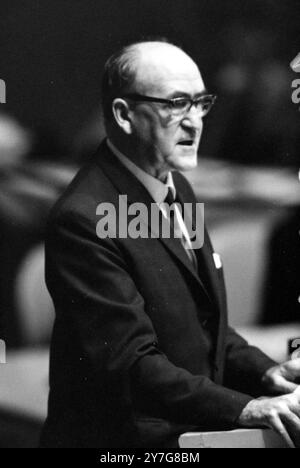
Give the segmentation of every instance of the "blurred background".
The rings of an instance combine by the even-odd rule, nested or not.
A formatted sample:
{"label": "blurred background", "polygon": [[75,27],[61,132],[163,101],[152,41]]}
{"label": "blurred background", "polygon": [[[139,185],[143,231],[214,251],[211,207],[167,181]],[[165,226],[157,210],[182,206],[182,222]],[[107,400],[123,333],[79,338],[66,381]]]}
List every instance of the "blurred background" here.
{"label": "blurred background", "polygon": [[199,168],[188,176],[200,201],[205,203],[205,216],[216,250],[223,256],[231,322],[250,342],[260,346],[276,360],[285,360],[288,353],[287,340],[300,337],[300,219],[300,187],[298,179],[300,160],[300,110],[292,101],[292,81],[298,77],[288,66],[300,50],[299,24],[300,18],[299,0],[140,0],[51,0],[28,0],[24,2],[2,0],[0,19],[0,78],[6,82],[6,104],[0,104],[0,338],[5,341],[7,347],[6,364],[0,364],[0,447],[36,447],[41,426],[46,414],[48,383],[48,351],[53,319],[53,307],[44,283],[44,256],[43,243],[46,221],[50,208],[74,176],[81,164],[91,156],[105,135],[100,104],[100,85],[104,62],[122,44],[148,36],[165,36],[182,46],[198,63],[208,88],[219,96],[216,106],[208,118],[199,153]]}

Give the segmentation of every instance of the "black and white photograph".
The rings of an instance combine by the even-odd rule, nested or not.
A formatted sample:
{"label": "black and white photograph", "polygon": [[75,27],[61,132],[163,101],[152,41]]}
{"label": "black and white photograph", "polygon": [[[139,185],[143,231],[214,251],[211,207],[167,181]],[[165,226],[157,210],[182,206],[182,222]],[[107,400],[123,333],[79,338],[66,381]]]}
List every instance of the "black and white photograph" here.
{"label": "black and white photograph", "polygon": [[300,0],[51,0],[0,0],[0,448],[95,448],[97,463],[200,463],[202,448],[300,448]]}

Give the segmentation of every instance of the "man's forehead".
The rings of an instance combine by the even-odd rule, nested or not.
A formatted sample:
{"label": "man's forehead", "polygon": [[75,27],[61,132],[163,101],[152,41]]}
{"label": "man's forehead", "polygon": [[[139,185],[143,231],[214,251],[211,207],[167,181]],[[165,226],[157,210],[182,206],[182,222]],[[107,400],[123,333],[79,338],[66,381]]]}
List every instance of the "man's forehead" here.
{"label": "man's forehead", "polygon": [[162,89],[166,92],[174,92],[179,91],[181,87],[183,92],[189,92],[189,88],[195,88],[195,92],[201,92],[204,86],[200,72],[194,61],[186,54],[181,50],[174,46],[167,44],[154,44],[152,47],[147,45],[140,47],[136,65],[136,84],[140,92]]}

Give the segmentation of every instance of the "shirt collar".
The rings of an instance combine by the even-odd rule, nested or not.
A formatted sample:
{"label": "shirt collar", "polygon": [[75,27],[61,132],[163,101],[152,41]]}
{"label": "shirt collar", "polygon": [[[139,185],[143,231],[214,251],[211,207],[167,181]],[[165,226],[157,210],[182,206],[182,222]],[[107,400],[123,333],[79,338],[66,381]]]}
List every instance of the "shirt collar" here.
{"label": "shirt collar", "polygon": [[147,190],[153,199],[157,204],[161,204],[165,199],[167,195],[169,188],[171,189],[175,200],[176,197],[176,190],[173,179],[171,171],[168,173],[166,183],[161,182],[160,180],[152,176],[143,170],[134,163],[126,156],[116,148],[112,142],[107,138],[107,143],[110,149],[113,153],[123,164],[143,185]]}

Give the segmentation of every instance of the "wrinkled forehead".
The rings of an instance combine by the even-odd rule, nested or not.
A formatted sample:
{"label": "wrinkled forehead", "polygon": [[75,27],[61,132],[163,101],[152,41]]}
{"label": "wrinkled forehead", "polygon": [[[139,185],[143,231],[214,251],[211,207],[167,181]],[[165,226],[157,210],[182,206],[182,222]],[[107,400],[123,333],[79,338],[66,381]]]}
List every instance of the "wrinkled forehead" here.
{"label": "wrinkled forehead", "polygon": [[196,64],[189,56],[179,49],[173,46],[163,45],[157,47],[142,49],[137,57],[136,68],[135,91],[143,94],[161,96],[168,96],[174,94],[179,94],[184,93],[192,95],[203,92],[205,87],[201,74]]}

